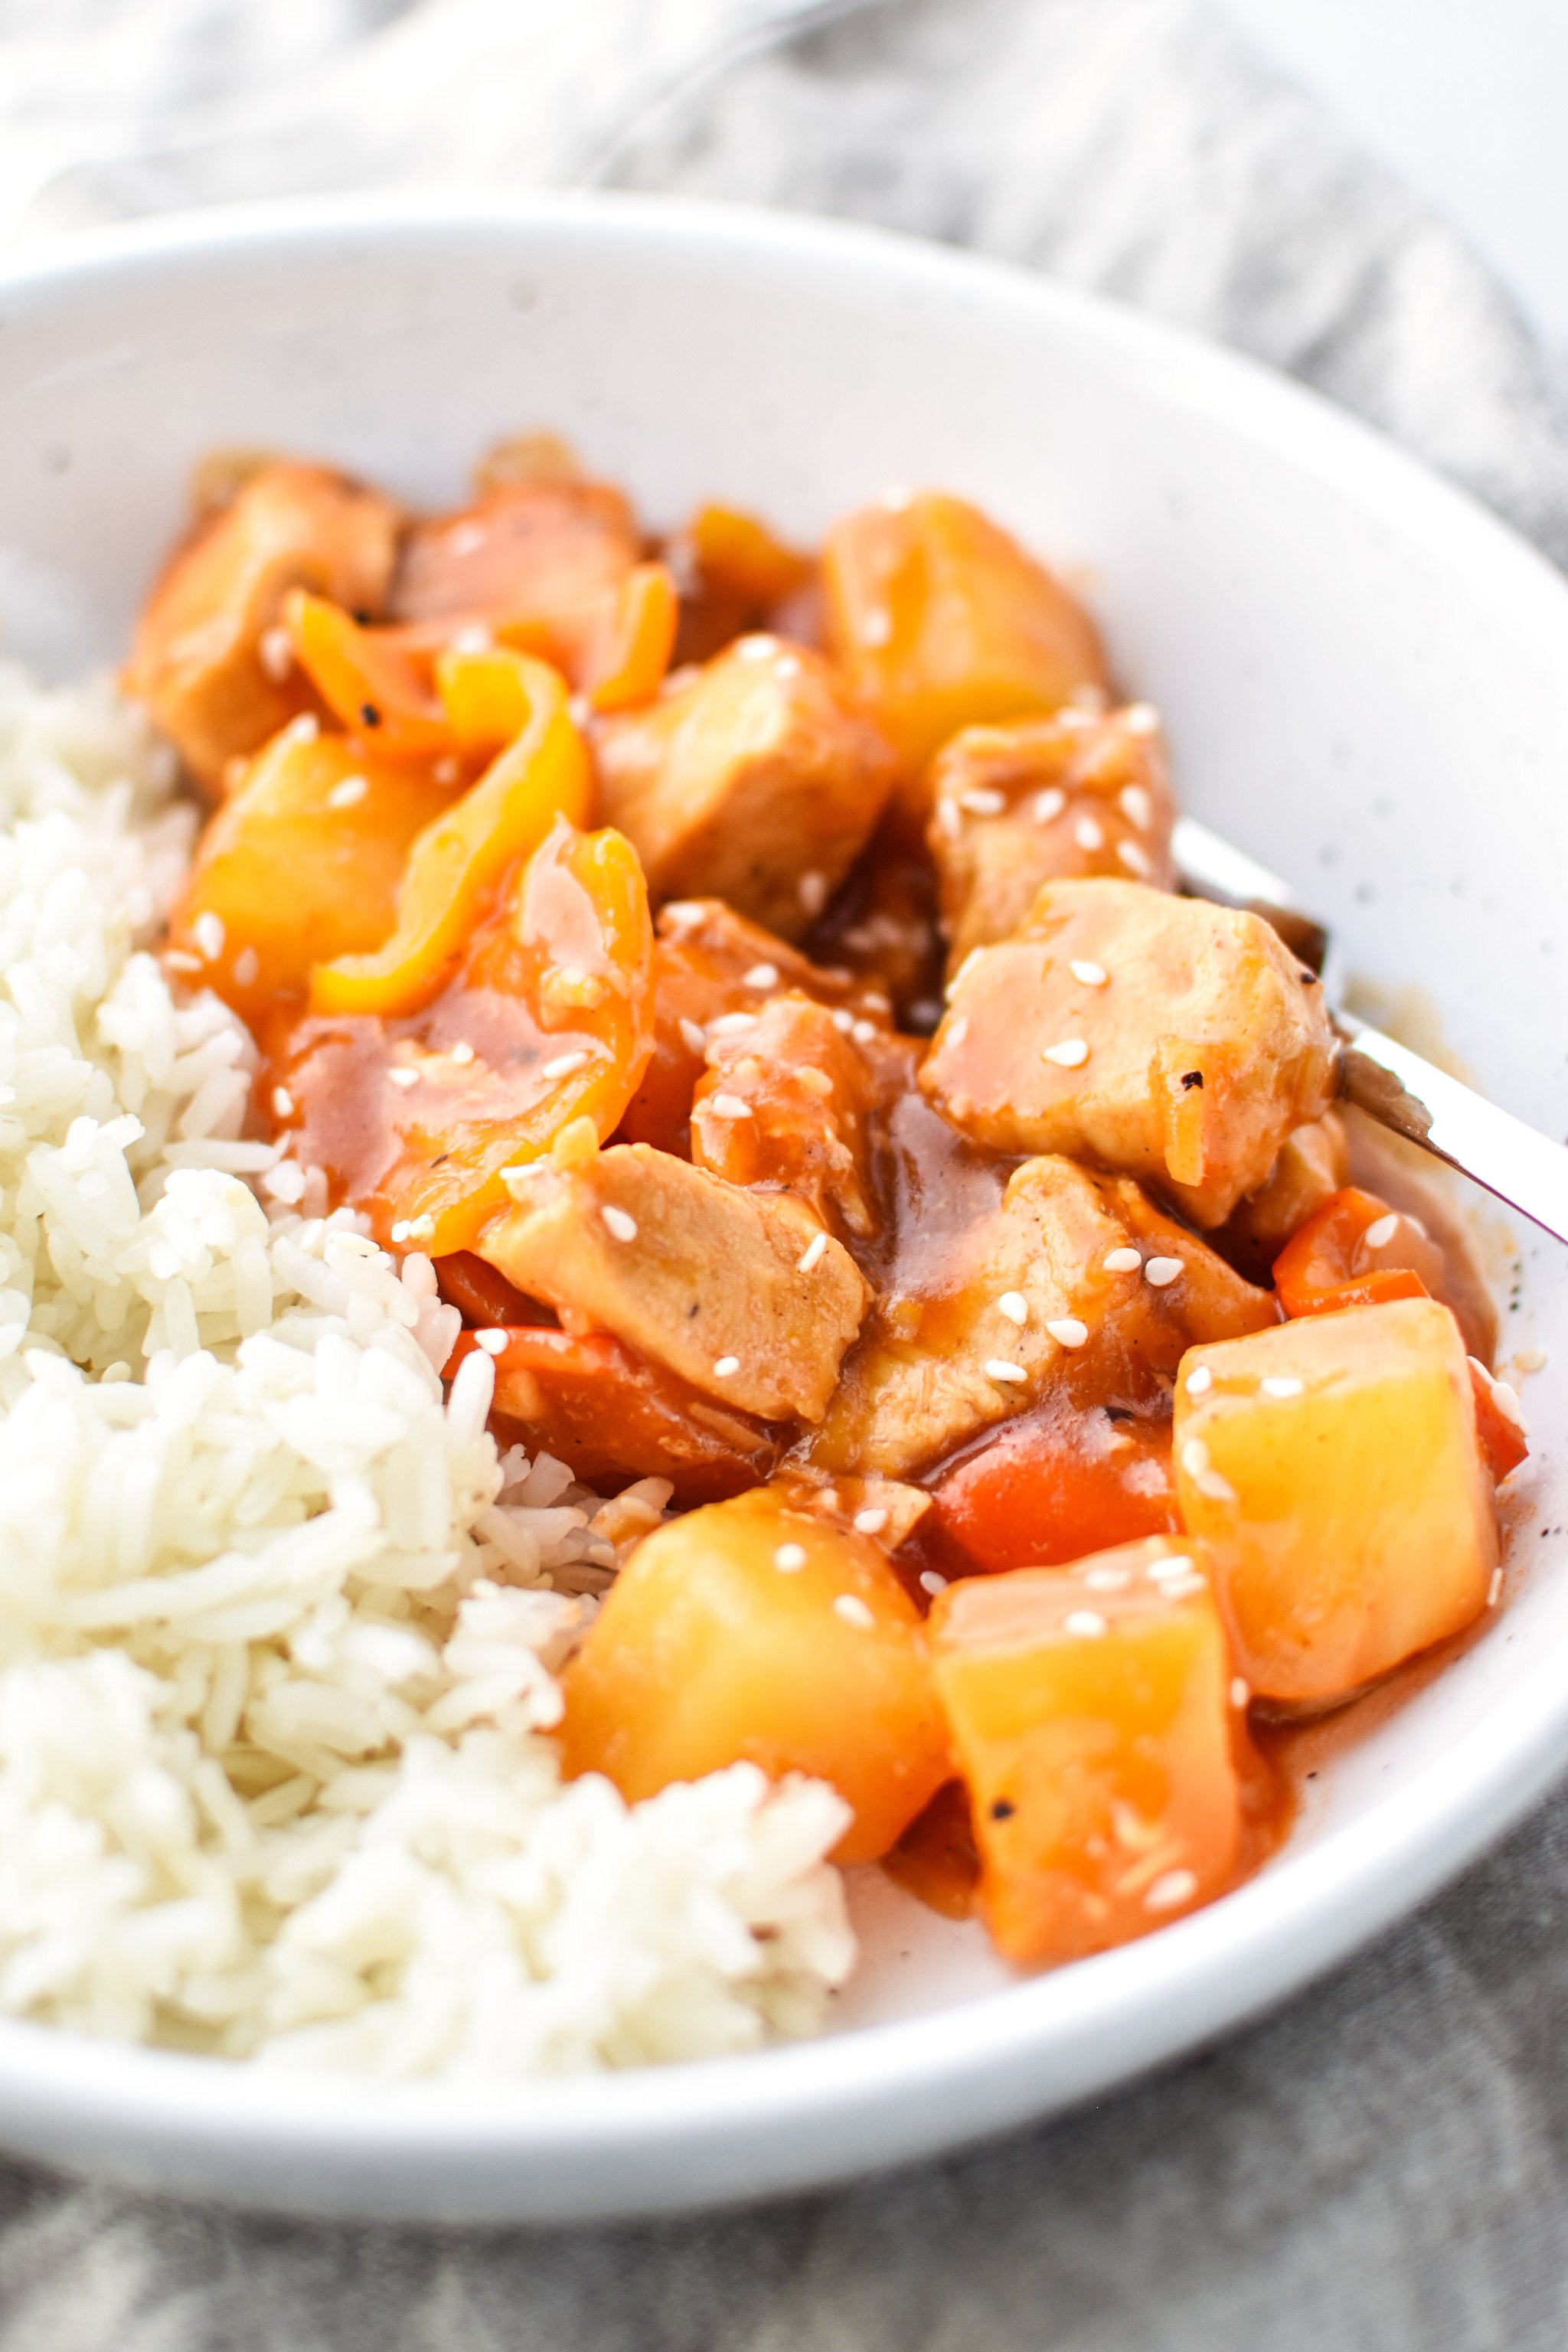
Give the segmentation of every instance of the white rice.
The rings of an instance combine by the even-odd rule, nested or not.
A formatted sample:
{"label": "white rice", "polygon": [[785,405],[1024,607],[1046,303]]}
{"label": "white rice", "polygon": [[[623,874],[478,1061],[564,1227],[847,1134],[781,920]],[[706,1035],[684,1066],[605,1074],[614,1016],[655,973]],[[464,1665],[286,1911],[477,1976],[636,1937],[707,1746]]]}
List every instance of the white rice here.
{"label": "white rice", "polygon": [[411,2074],[513,2074],[697,2056],[815,2031],[854,1957],[837,1874],[823,1861],[848,1817],[831,1790],[739,1766],[630,1808],[597,1777],[563,1785],[548,1728],[560,1717],[559,1667],[629,1543],[659,1516],[668,1490],[656,1480],[603,1505],[546,1455],[500,1458],[485,1426],[494,1367],[476,1351],[444,1398],[439,1375],[458,1325],[420,1255],[394,1264],[347,1215],[305,1217],[320,1180],[273,1181],[276,1152],[243,1137],[255,1055],[243,1025],[210,993],[174,997],[149,948],[187,859],[195,825],[160,748],[107,688],[47,696],[0,670],[0,2011],[97,2032],[279,2063]]}

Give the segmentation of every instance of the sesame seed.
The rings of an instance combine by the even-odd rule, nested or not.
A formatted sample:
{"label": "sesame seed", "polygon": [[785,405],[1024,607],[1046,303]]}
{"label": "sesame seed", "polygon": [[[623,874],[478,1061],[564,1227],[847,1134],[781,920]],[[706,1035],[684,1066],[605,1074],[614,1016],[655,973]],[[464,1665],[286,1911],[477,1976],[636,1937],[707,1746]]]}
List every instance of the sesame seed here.
{"label": "sesame seed", "polygon": [[416,1240],[428,1240],[434,1236],[436,1226],[435,1218],[428,1213],[423,1213],[409,1222],[409,1238]]}
{"label": "sesame seed", "polygon": [[1079,1068],[1087,1062],[1089,1053],[1089,1045],[1083,1039],[1070,1037],[1044,1049],[1042,1059],[1063,1068]]}
{"label": "sesame seed", "polygon": [[1090,1568],[1085,1573],[1082,1580],[1087,1589],[1098,1591],[1111,1591],[1125,1589],[1131,1580],[1131,1571],[1127,1568],[1110,1565]]}
{"label": "sesame seed", "polygon": [[946,838],[955,841],[961,837],[963,831],[963,814],[957,802],[950,798],[942,798],[937,804],[935,814],[938,828]]}
{"label": "sesame seed", "polygon": [[939,1571],[930,1569],[921,1571],[918,1580],[924,1591],[933,1598],[947,1588],[949,1580]]}
{"label": "sesame seed", "polygon": [[760,961],[750,969],[743,976],[743,984],[751,988],[761,991],[772,990],[777,986],[779,980],[778,967],[771,961]]}
{"label": "sesame seed", "polygon": [[1190,1555],[1178,1553],[1158,1554],[1148,1565],[1145,1572],[1150,1580],[1158,1582],[1172,1577],[1184,1578],[1195,1573],[1194,1561]]}
{"label": "sesame seed", "polygon": [[873,649],[883,647],[890,642],[893,631],[891,614],[884,608],[877,608],[866,614],[862,621],[859,634],[862,644]]}
{"label": "sesame seed", "polygon": [[1107,1621],[1100,1612],[1090,1610],[1075,1610],[1068,1612],[1063,1620],[1063,1628],[1068,1633],[1078,1637],[1091,1638],[1103,1635],[1107,1630]]}
{"label": "sesame seed", "polygon": [[477,551],[484,544],[485,533],[483,528],[475,521],[464,521],[450,527],[447,534],[448,549],[453,555],[464,556]]}
{"label": "sesame seed", "polygon": [[613,1238],[621,1243],[629,1243],[637,1240],[638,1229],[636,1219],[627,1212],[617,1205],[607,1203],[602,1206],[601,1214],[604,1224]]}
{"label": "sesame seed", "polygon": [[1145,1894],[1143,1906],[1152,1911],[1170,1909],[1187,1903],[1197,1891],[1197,1878],[1191,1869],[1181,1868],[1165,1872],[1154,1880]]}
{"label": "sesame seed", "polygon": [[408,1221],[403,1220],[394,1223],[391,1229],[391,1240],[395,1245],[400,1245],[405,1243],[408,1237],[409,1228]]}
{"label": "sesame seed", "polygon": [[484,1329],[476,1333],[476,1345],[492,1357],[497,1357],[505,1352],[509,1343],[507,1332],[500,1329]]}
{"label": "sesame seed", "polygon": [[847,1035],[853,1031],[856,1016],[846,1008],[841,1007],[834,1010],[830,1016],[834,1026],[840,1034]]}
{"label": "sesame seed", "polygon": [[1237,1498],[1235,1488],[1216,1471],[1209,1469],[1194,1476],[1194,1483],[1200,1494],[1210,1499],[1225,1502],[1235,1502]]}
{"label": "sesame seed", "polygon": [[753,1117],[752,1106],[741,1097],[726,1092],[718,1092],[708,1097],[705,1108],[714,1115],[728,1120],[741,1120]]}
{"label": "sesame seed", "polygon": [[293,1116],[295,1109],[294,1098],[286,1087],[279,1086],[274,1088],[272,1096],[272,1105],[275,1115],[281,1118],[288,1118]]}
{"label": "sesame seed", "polygon": [[814,1498],[815,1508],[826,1512],[837,1512],[840,1507],[840,1497],[836,1487],[829,1486],[819,1489]]}
{"label": "sesame seed", "polygon": [[1103,846],[1105,837],[1103,828],[1096,819],[1088,814],[1078,819],[1073,829],[1075,842],[1079,848],[1087,853],[1098,852]]}
{"label": "sesame seed", "polygon": [[1027,1323],[1029,1311],[1027,1298],[1020,1292],[1014,1290],[1003,1294],[996,1302],[997,1311],[1020,1328]]}
{"label": "sesame seed", "polygon": [[208,961],[216,961],[222,954],[226,942],[226,927],[222,919],[215,912],[208,910],[199,914],[192,927],[193,937],[201,954]]}
{"label": "sesame seed", "polygon": [[777,1546],[773,1555],[773,1564],[780,1572],[791,1573],[799,1571],[806,1566],[808,1557],[805,1548],[797,1542],[787,1542]]}
{"label": "sesame seed", "polygon": [[721,1357],[715,1360],[712,1370],[715,1377],[726,1378],[740,1370],[740,1360],[736,1355],[729,1354]]}
{"label": "sesame seed", "polygon": [[854,1022],[851,1033],[855,1042],[863,1045],[873,1042],[879,1034],[876,1024],[866,1018],[858,1018]]}
{"label": "sesame seed", "polygon": [[827,1245],[827,1237],[825,1232],[818,1232],[810,1241],[797,1261],[796,1271],[804,1276],[812,1272],[824,1255]]}
{"label": "sesame seed", "polygon": [[959,804],[966,813],[982,817],[995,815],[1004,812],[1006,806],[1005,794],[992,788],[974,787],[963,791],[958,796]]}
{"label": "sesame seed", "polygon": [[994,1359],[987,1360],[984,1366],[985,1374],[992,1381],[1003,1385],[1017,1385],[1026,1383],[1028,1376],[1025,1369],[1005,1360]]}
{"label": "sesame seed", "polygon": [[1051,1338],[1066,1349],[1074,1350],[1085,1345],[1089,1335],[1088,1326],[1079,1318],[1068,1317],[1048,1319],[1045,1327]]}
{"label": "sesame seed", "polygon": [[401,1065],[390,1068],[387,1073],[389,1083],[403,1088],[407,1088],[418,1084],[421,1074],[417,1068],[407,1065]]}
{"label": "sesame seed", "polygon": [[1522,1432],[1527,1427],[1521,1402],[1515,1391],[1508,1382],[1494,1379],[1491,1387],[1491,1400],[1506,1418]]}
{"label": "sesame seed", "polygon": [[1149,793],[1138,784],[1127,784],[1119,794],[1120,804],[1130,821],[1141,830],[1149,830],[1152,819],[1152,810]]}
{"label": "sesame seed", "polygon": [[811,916],[817,914],[825,904],[828,891],[827,877],[819,871],[814,870],[802,875],[797,885],[797,897],[805,911]]}
{"label": "sesame seed", "polygon": [[1128,707],[1122,715],[1122,724],[1126,732],[1136,735],[1152,735],[1159,731],[1160,722],[1158,714],[1152,706],[1145,702],[1139,702]]}
{"label": "sesame seed", "polygon": [[1110,1251],[1102,1261],[1103,1269],[1114,1273],[1135,1272],[1141,1268],[1142,1261],[1137,1249],[1130,1246],[1121,1246]]}
{"label": "sesame seed", "polygon": [[1493,1570],[1489,1585],[1487,1605],[1490,1609],[1496,1606],[1502,1589],[1503,1573],[1500,1565]]}
{"label": "sesame seed", "polygon": [[261,665],[268,677],[275,682],[280,682],[287,677],[293,665],[293,647],[288,630],[279,625],[264,631],[258,641],[258,651]]}
{"label": "sesame seed", "polygon": [[803,666],[798,656],[793,654],[786,653],[780,656],[774,666],[774,675],[778,679],[787,682],[802,675]]}
{"label": "sesame seed", "polygon": [[164,951],[163,961],[167,968],[177,972],[193,973],[201,970],[201,958],[183,950],[171,949]]}
{"label": "sesame seed", "polygon": [[759,1016],[752,1013],[738,1011],[718,1016],[709,1026],[709,1038],[743,1034],[756,1027]]}
{"label": "sesame seed", "polygon": [[1098,989],[1108,984],[1109,974],[1101,965],[1088,959],[1073,959],[1068,965],[1072,976],[1083,985]]}
{"label": "sesame seed", "polygon": [[480,622],[465,625],[454,632],[449,641],[449,650],[459,655],[473,656],[487,653],[493,649],[494,640],[490,630]]}
{"label": "sesame seed", "polygon": [[1398,1230],[1399,1219],[1395,1213],[1390,1213],[1378,1219],[1364,1230],[1363,1239],[1366,1245],[1373,1249],[1384,1247],[1394,1240]]}
{"label": "sesame seed", "polygon": [[1244,1677],[1237,1675],[1233,1678],[1229,1686],[1229,1696],[1232,1706],[1237,1709],[1244,1709],[1249,1703],[1251,1694],[1249,1685]]}
{"label": "sesame seed", "polygon": [[234,959],[232,969],[233,979],[237,985],[244,988],[253,985],[259,974],[260,966],[258,954],[254,945],[247,944]]}
{"label": "sesame seed", "polygon": [[1033,805],[1033,817],[1037,824],[1045,824],[1053,822],[1061,814],[1067,804],[1067,793],[1059,788],[1052,787],[1042,791],[1036,796]]}
{"label": "sesame seed", "polygon": [[331,790],[327,796],[327,804],[331,809],[339,810],[353,806],[366,798],[370,789],[368,781],[363,774],[354,774],[344,778]]}
{"label": "sesame seed", "polygon": [[843,1622],[863,1630],[874,1630],[875,1619],[872,1612],[865,1601],[855,1594],[838,1594],[831,1604],[835,1612]]}
{"label": "sesame seed", "polygon": [[315,740],[320,734],[320,719],[315,712],[304,712],[291,722],[288,730],[290,740],[298,743],[304,743]]}
{"label": "sesame seed", "polygon": [[576,1072],[586,1065],[590,1057],[586,1050],[575,1049],[553,1057],[542,1066],[542,1076],[553,1081],[563,1078]]}
{"label": "sesame seed", "polygon": [[679,1024],[681,1038],[689,1052],[700,1056],[705,1054],[707,1043],[706,1032],[700,1024],[687,1017],[682,1017]]}
{"label": "sesame seed", "polygon": [[1155,1288],[1167,1287],[1175,1282],[1184,1271],[1184,1263],[1180,1258],[1157,1255],[1145,1260],[1143,1266],[1143,1277]]}
{"label": "sesame seed", "polygon": [[883,1533],[889,1524],[890,1514],[887,1508],[880,1507],[869,1507],[854,1515],[853,1525],[856,1530],[870,1538]]}
{"label": "sesame seed", "polygon": [[777,649],[777,640],[770,635],[759,633],[748,635],[738,642],[734,648],[736,658],[748,661],[757,661],[770,659]]}
{"label": "sesame seed", "polygon": [[1291,1375],[1271,1375],[1262,1379],[1259,1384],[1262,1392],[1272,1398],[1288,1399],[1304,1394],[1305,1384],[1303,1379]]}
{"label": "sesame seed", "polygon": [[1182,1467],[1191,1477],[1197,1478],[1210,1468],[1210,1455],[1207,1446],[1200,1438],[1189,1437],[1182,1445],[1180,1458]]}
{"label": "sesame seed", "polygon": [[1129,871],[1142,879],[1147,879],[1152,873],[1152,862],[1140,845],[1130,840],[1124,840],[1117,845],[1116,854],[1119,860]]}
{"label": "sesame seed", "polygon": [[1164,1577],[1158,1580],[1157,1588],[1163,1599],[1179,1600],[1192,1596],[1206,1589],[1206,1579],[1196,1573],[1179,1577]]}
{"label": "sesame seed", "polygon": [[455,1062],[463,1066],[470,1065],[475,1059],[475,1047],[467,1040],[458,1040],[453,1044],[449,1049],[450,1058]]}
{"label": "sesame seed", "polygon": [[434,781],[439,785],[449,785],[457,782],[461,772],[459,761],[456,758],[447,757],[436,762],[432,771]]}
{"label": "sesame seed", "polygon": [[1205,1394],[1212,1388],[1214,1380],[1212,1369],[1206,1365],[1199,1364],[1188,1374],[1185,1384],[1188,1394],[1195,1396]]}
{"label": "sesame seed", "polygon": [[969,1033],[970,1024],[968,1015],[960,1015],[949,1024],[944,1044],[951,1048],[957,1048],[963,1045]]}

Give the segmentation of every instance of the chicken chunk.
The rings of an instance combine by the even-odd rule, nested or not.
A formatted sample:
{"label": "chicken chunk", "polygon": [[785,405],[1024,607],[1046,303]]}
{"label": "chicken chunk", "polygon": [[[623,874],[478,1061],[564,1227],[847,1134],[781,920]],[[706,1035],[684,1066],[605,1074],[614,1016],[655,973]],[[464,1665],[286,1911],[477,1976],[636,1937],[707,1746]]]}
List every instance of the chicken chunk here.
{"label": "chicken chunk", "polygon": [[695,1087],[703,1075],[710,1037],[727,1034],[721,1025],[757,1013],[772,993],[782,988],[828,1006],[837,1030],[853,1030],[857,1021],[879,1029],[890,1011],[885,995],[855,985],[848,973],[813,963],[777,936],[747,920],[717,898],[668,902],[656,918],[655,1049],[638,1091],[622,1124],[621,1138],[690,1157],[689,1125]]}
{"label": "chicken chunk", "polygon": [[605,1330],[705,1394],[765,1420],[820,1421],[833,1391],[840,1360],[858,1328],[870,1294],[853,1261],[801,1202],[785,1195],[749,1192],[645,1145],[614,1147],[570,1167],[545,1160],[515,1172],[510,1179],[516,1206],[486,1230],[479,1251],[523,1293],[554,1307],[567,1330]]}
{"label": "chicken chunk", "polygon": [[658,700],[638,710],[605,718],[595,730],[594,744],[605,819],[628,835],[641,856],[653,897],[715,896],[787,939],[801,936],[868,837],[894,782],[894,757],[880,734],[849,700],[829,666],[815,654],[766,635],[743,639],[693,674],[675,678]]}
{"label": "chicken chunk", "polygon": [[921,1080],[923,1090],[963,1132],[996,1150],[1073,1153],[1139,1177],[1168,1195],[1196,1225],[1215,1227],[1266,1180],[1289,1133],[1327,1110],[1335,1092],[1335,1044],[1318,986],[1259,917],[1107,879],[1048,882],[1025,921],[1009,939],[974,952],[959,973]]}
{"label": "chicken chunk", "polygon": [[873,1071],[854,1039],[836,1027],[829,1010],[793,992],[770,999],[757,1016],[730,1015],[736,1027],[709,1044],[708,1073],[697,1088],[691,1118],[692,1162],[736,1184],[773,1186],[805,1201],[822,1223],[864,1238],[875,1226],[868,1123],[877,1091]]}
{"label": "chicken chunk", "polygon": [[1136,705],[1101,716],[1071,706],[1047,719],[963,730],[940,754],[931,771],[934,812],[927,837],[940,875],[942,914],[950,943],[950,971],[973,950],[1004,938],[1027,915],[1040,885],[1052,878],[1097,875],[1141,880],[1168,890],[1175,878],[1170,846],[1174,811],[1154,715],[1146,706]]}
{"label": "chicken chunk", "polygon": [[503,617],[517,620],[580,607],[595,612],[621,584],[639,556],[636,520],[625,495],[611,485],[582,479],[535,478],[497,483],[467,509],[418,521],[408,532],[391,591],[392,617],[415,623]]}
{"label": "chicken chunk", "polygon": [[1144,1401],[1172,1375],[1193,1338],[1240,1335],[1276,1320],[1274,1299],[1244,1282],[1198,1239],[1162,1216],[1131,1180],[1097,1177],[1068,1160],[1053,1155],[1030,1160],[1013,1173],[997,1206],[955,1228],[946,1253],[920,1268],[918,1287],[895,1281],[879,1297],[811,1448],[812,1461],[830,1472],[869,1472],[900,1478],[928,1469],[978,1433],[1064,1389],[1074,1399]]}
{"label": "chicken chunk", "polygon": [[925,491],[862,509],[833,526],[824,545],[823,575],[826,648],[895,746],[901,768],[900,802],[921,822],[930,813],[929,761],[960,728],[1057,709],[1085,688],[1103,693],[1110,684],[1098,634],[1087,614],[1058,581],[974,507],[955,497]]}
{"label": "chicken chunk", "polygon": [[317,705],[278,627],[286,594],[301,586],[360,614],[379,614],[392,576],[402,518],[391,500],[324,467],[283,462],[268,465],[247,478],[230,502],[205,518],[171,560],[142,610],[124,681],[128,692],[145,703],[202,785],[215,795],[223,788],[229,761],[253,754],[291,719]]}

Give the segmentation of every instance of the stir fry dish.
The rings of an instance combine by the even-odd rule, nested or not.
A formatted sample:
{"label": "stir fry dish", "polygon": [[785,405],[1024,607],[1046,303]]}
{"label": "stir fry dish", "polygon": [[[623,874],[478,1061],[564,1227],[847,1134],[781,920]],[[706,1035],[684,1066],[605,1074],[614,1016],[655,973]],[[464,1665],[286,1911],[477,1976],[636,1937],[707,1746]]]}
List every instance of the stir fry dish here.
{"label": "stir fry dish", "polygon": [[1475,1622],[1499,1593],[1497,1486],[1526,1450],[1484,1297],[1410,1206],[1357,1184],[1321,983],[1260,916],[1178,895],[1171,845],[1175,807],[1156,712],[1121,696],[1093,621],[1059,579],[974,505],[942,492],[891,493],[834,523],[816,554],[721,505],[659,538],[560,443],[540,436],[494,452],[461,511],[423,515],[324,465],[266,458],[211,469],[210,500],[147,600],[126,674],[209,805],[163,954],[182,989],[216,991],[255,1037],[278,1200],[349,1211],[396,1257],[422,1255],[463,1325],[446,1377],[480,1351],[494,1366],[492,1429],[606,1496],[637,1486],[650,1520],[563,1670],[563,1762],[637,1801],[738,1761],[829,1782],[854,1815],[835,1858],[886,1865],[940,1907],[976,1911],[1011,1961],[1063,1962],[1141,1935],[1219,1895],[1267,1856],[1284,1815],[1259,1725],[1342,1702]]}

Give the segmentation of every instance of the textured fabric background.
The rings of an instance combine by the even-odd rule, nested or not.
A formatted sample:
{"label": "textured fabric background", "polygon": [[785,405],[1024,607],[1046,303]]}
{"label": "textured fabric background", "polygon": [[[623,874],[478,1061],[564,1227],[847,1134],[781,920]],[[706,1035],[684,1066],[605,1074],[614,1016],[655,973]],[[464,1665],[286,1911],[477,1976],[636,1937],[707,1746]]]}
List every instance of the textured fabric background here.
{"label": "textured fabric background", "polygon": [[[1463,247],[1191,0],[0,0],[0,236],[45,236],[89,220],[281,191],[394,184],[605,183],[726,194],[877,220],[1005,254],[1153,308],[1292,370],[1400,436],[1568,560],[1568,467],[1535,352],[1507,300]],[[174,2209],[0,2168],[0,2352],[1533,2352],[1568,2340],[1568,1806],[1561,1797],[1418,1917],[1265,2025],[1089,2113],[912,2173],[761,2211],[624,2230],[454,2237],[297,2225]]]}

